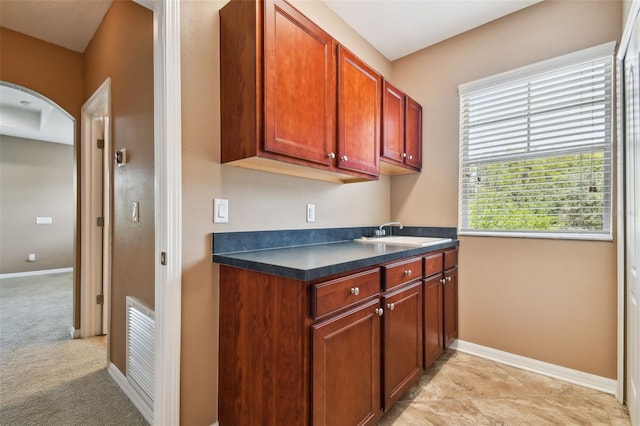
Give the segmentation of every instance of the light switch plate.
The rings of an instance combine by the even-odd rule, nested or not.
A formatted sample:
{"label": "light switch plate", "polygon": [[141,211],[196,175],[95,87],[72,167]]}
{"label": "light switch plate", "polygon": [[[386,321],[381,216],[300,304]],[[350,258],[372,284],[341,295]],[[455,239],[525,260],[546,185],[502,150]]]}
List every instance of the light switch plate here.
{"label": "light switch plate", "polygon": [[229,203],[227,199],[214,199],[214,223],[228,223],[229,219]]}
{"label": "light switch plate", "polygon": [[133,202],[132,205],[132,221],[135,222],[139,222],[139,202]]}
{"label": "light switch plate", "polygon": [[306,211],[306,221],[310,223],[313,222],[315,222],[315,204],[307,204]]}

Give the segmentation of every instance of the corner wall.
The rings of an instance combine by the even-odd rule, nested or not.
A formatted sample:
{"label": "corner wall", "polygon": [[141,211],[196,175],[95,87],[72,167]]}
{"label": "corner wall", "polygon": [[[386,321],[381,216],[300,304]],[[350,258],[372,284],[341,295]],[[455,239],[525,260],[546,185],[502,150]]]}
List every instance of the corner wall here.
{"label": "corner wall", "polygon": [[[461,237],[460,252],[459,317],[460,339],[608,378],[616,378],[616,242],[570,241],[535,239],[477,237]],[[423,172],[419,175],[394,177],[391,184],[391,216],[409,224],[428,224],[432,226],[457,226],[458,182],[458,85],[515,68],[620,38],[622,7],[619,1],[565,1],[548,0],[393,62],[392,78],[422,104],[424,109]]]}
{"label": "corner wall", "polygon": [[[74,267],[73,245],[74,217],[74,188],[73,183],[74,147],[70,145],[33,140],[0,135],[0,274]],[[45,216],[52,217],[54,223],[46,225],[36,225],[36,216]],[[30,252],[36,254],[36,262],[27,262],[27,256]]]}
{"label": "corner wall", "polygon": [[[209,425],[217,420],[218,318],[218,267],[211,262],[210,233],[249,230],[318,228],[372,225],[388,222],[390,178],[382,176],[380,181],[342,185],[237,168],[220,164],[219,37],[218,11],[227,1],[181,1],[182,94],[183,244],[181,386],[181,423],[185,425]],[[321,2],[298,0],[291,3],[335,38],[384,75],[390,75],[390,63],[342,21]],[[212,224],[213,198],[228,198],[230,219],[228,224]],[[305,223],[305,203],[316,203],[316,223]]]}
{"label": "corner wall", "polygon": [[[124,375],[126,364],[126,296],[136,297],[153,310],[155,299],[155,246],[154,179],[153,28],[153,12],[131,1],[114,1],[83,55],[85,74],[85,88],[84,99],[88,99],[107,78],[111,77],[111,104],[112,152],[106,153],[107,158],[113,158],[113,150],[127,148],[127,164],[122,167],[114,167],[112,178],[112,248],[110,338],[110,359]],[[139,223],[131,220],[132,204],[136,200],[139,204]]]}

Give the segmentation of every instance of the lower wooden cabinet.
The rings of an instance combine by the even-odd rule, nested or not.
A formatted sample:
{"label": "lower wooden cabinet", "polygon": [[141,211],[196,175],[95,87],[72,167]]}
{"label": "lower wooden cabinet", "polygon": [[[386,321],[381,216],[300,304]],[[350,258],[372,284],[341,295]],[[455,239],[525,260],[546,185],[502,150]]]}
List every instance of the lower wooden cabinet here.
{"label": "lower wooden cabinet", "polygon": [[403,288],[384,295],[383,300],[384,314],[383,318],[384,330],[383,336],[384,346],[384,362],[383,366],[384,378],[384,409],[389,410],[394,403],[405,393],[412,384],[416,382],[423,372],[423,300],[422,281],[420,280]]}
{"label": "lower wooden cabinet", "polygon": [[443,314],[443,291],[442,274],[440,273],[424,280],[424,369],[428,368],[444,351]]}
{"label": "lower wooden cabinet", "polygon": [[[248,425],[346,425],[373,425],[420,376],[424,368],[429,366],[457,336],[457,267],[445,268],[457,260],[457,252],[449,250],[432,254],[423,258],[411,258],[317,281],[306,282],[224,265],[220,265],[220,295],[219,422],[221,426]],[[393,278],[398,271],[402,272],[397,280]],[[433,274],[424,280],[425,271]],[[389,286],[383,292],[383,281]]]}
{"label": "lower wooden cabinet", "polygon": [[444,316],[444,342],[446,348],[458,337],[458,273],[457,266],[444,272],[443,296]]}
{"label": "lower wooden cabinet", "polygon": [[380,392],[381,384],[380,301],[376,299],[355,309],[312,326],[313,365],[312,372],[313,425],[325,425],[346,426],[374,424],[382,415]]}

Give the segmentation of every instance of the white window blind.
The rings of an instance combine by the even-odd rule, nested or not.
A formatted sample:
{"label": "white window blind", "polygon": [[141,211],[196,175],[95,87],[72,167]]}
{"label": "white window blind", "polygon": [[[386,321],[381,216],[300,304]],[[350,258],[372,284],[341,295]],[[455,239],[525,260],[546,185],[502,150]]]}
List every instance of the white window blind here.
{"label": "white window blind", "polygon": [[609,46],[610,51],[603,55],[601,47],[592,58],[585,59],[585,51],[580,52],[579,59],[553,60],[507,74],[490,78],[490,84],[471,83],[460,87],[460,177],[459,234],[493,234],[521,236],[607,239],[611,238],[612,75],[613,49]]}

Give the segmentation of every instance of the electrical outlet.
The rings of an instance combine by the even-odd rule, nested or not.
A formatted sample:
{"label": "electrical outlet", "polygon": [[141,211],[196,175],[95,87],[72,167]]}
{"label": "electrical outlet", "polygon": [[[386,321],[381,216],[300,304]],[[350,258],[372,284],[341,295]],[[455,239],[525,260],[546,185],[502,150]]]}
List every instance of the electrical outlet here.
{"label": "electrical outlet", "polygon": [[306,221],[310,223],[313,222],[315,222],[315,204],[307,204],[306,209]]}
{"label": "electrical outlet", "polygon": [[28,255],[27,261],[28,260],[30,262],[35,262],[36,260],[36,254],[32,253],[31,253],[29,254]]}

